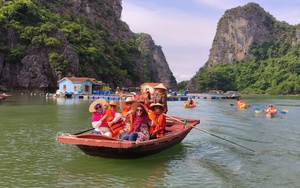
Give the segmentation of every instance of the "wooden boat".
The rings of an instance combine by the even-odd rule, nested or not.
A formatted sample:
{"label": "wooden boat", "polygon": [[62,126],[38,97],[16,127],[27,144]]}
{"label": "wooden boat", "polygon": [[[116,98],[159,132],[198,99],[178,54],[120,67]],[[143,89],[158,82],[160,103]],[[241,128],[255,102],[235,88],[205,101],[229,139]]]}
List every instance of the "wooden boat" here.
{"label": "wooden boat", "polygon": [[0,94],[0,100],[5,100],[7,98],[13,96],[8,94],[2,93],[4,94]]}
{"label": "wooden boat", "polygon": [[184,108],[192,108],[196,107],[196,105],[194,102],[193,104],[189,104],[188,100],[187,102],[186,100],[184,103]]}
{"label": "wooden boat", "polygon": [[277,115],[277,111],[272,111],[266,112],[265,110],[265,113],[266,117],[270,117],[271,118],[276,116]]}
{"label": "wooden boat", "polygon": [[[141,142],[122,140],[113,138],[102,135],[95,134],[89,133],[84,133],[76,135],[62,135],[57,137],[57,141],[61,143],[71,144],[75,145],[86,154],[92,156],[102,157],[109,158],[118,158],[125,159],[138,158],[154,154],[166,149],[179,143],[184,139],[194,126],[200,123],[200,120],[196,119],[187,119],[187,125],[184,126],[182,123],[173,122],[166,127],[166,135],[162,138],[153,139],[146,141],[139,141]],[[181,118],[183,122],[185,120]]]}

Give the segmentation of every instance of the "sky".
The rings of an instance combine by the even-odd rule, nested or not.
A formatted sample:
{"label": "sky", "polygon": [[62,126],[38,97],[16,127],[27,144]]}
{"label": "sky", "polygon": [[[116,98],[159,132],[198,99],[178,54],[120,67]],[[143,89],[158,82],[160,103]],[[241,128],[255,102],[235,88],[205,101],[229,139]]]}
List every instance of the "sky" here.
{"label": "sky", "polygon": [[131,31],[135,33],[146,33],[151,35],[156,45],[161,46],[170,68],[178,83],[192,78],[200,68],[207,62],[212,44],[216,31],[218,22],[224,14],[226,10],[240,6],[244,6],[249,2],[253,2],[258,4],[267,12],[274,16],[279,21],[284,21],[292,25],[300,24],[300,0],[258,0],[254,1],[236,0],[122,0],[122,7],[123,7],[121,19],[129,25]]}

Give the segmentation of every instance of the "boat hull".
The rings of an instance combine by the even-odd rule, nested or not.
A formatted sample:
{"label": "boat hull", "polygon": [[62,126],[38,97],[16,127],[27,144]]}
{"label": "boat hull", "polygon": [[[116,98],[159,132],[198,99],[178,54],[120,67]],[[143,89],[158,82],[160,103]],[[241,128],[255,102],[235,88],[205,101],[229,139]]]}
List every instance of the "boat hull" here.
{"label": "boat hull", "polygon": [[6,94],[0,94],[0,100],[2,100],[2,101],[9,97],[13,96],[12,95]]}
{"label": "boat hull", "polygon": [[134,141],[121,140],[108,137],[101,135],[86,133],[78,135],[74,135],[60,136],[57,139],[58,142],[63,143],[76,145],[81,151],[88,155],[92,156],[108,158],[133,159],[143,157],[150,155],[155,154],[173,146],[181,142],[187,135],[191,131],[193,127],[200,123],[200,120],[192,119],[194,120],[188,119],[188,125],[185,126],[179,123],[175,123],[169,127],[166,127],[167,134],[163,138],[153,139],[146,141],[142,141],[138,142]]}
{"label": "boat hull", "polygon": [[248,106],[246,104],[243,104],[236,106],[241,109],[246,109]]}
{"label": "boat hull", "polygon": [[267,117],[271,118],[276,116],[277,115],[277,111],[273,112],[265,112],[266,117]]}

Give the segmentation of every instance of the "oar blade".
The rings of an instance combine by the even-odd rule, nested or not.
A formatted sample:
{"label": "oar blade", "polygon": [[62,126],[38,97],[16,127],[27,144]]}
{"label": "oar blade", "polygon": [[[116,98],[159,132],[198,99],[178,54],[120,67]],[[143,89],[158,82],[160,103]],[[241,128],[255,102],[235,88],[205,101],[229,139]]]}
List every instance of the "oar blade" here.
{"label": "oar blade", "polygon": [[262,110],[255,110],[255,114],[256,112],[257,114],[262,112]]}

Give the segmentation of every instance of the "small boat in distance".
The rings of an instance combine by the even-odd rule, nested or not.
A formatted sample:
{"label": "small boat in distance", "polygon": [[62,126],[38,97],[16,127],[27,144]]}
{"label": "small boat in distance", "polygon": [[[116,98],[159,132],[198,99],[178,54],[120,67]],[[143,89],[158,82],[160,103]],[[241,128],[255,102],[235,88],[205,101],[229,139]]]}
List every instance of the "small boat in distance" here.
{"label": "small boat in distance", "polygon": [[275,111],[271,111],[265,112],[266,117],[267,117],[271,118],[276,116],[277,114],[277,110]]}
{"label": "small boat in distance", "polygon": [[238,99],[237,108],[244,109],[246,109],[248,107],[246,103],[244,103],[246,102],[241,99]]}
{"label": "small boat in distance", "polygon": [[[184,123],[176,122],[168,123],[165,136],[161,138],[151,139],[146,141],[142,141],[138,142],[134,141],[122,140],[101,135],[89,133],[81,133],[73,135],[62,135],[57,137],[57,141],[61,143],[70,144],[75,145],[87,155],[108,158],[130,159],[143,157],[154,154],[171,147],[181,142],[187,135],[196,125],[200,123],[200,119],[187,119],[187,125],[182,124]],[[180,119],[186,122],[185,119]],[[179,119],[181,118],[175,117]]]}
{"label": "small boat in distance", "polygon": [[187,101],[184,101],[184,108],[192,108],[196,107],[196,106],[195,102],[191,99]]}
{"label": "small boat in distance", "polygon": [[245,109],[248,107],[247,104],[244,103],[244,104],[237,105],[238,108]]}
{"label": "small boat in distance", "polygon": [[7,98],[13,96],[8,94],[2,93],[4,94],[0,94],[0,100],[5,100]]}

